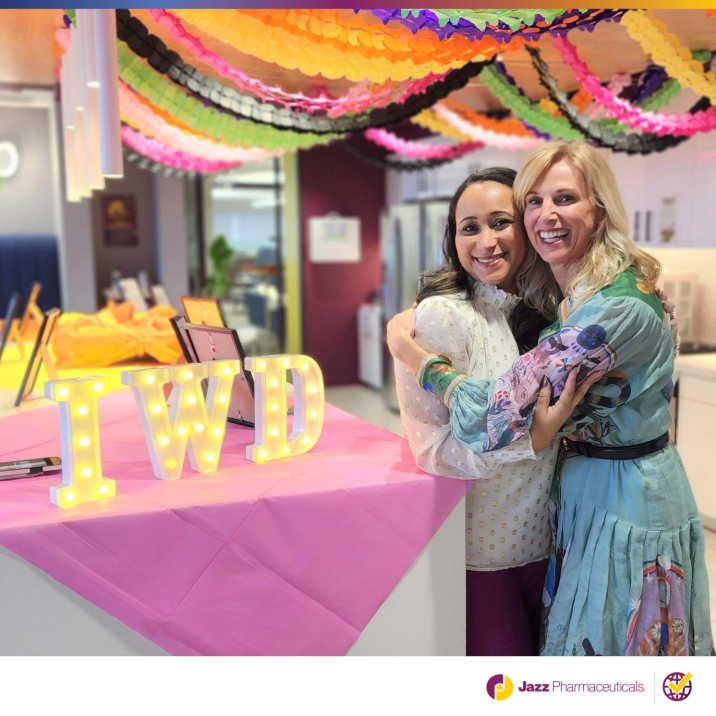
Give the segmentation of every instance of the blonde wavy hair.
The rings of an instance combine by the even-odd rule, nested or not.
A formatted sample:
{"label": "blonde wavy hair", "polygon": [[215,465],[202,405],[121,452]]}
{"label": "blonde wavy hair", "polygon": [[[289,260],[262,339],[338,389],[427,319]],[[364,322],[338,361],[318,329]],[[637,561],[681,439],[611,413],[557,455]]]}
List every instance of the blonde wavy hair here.
{"label": "blonde wavy hair", "polygon": [[[588,192],[602,216],[597,226],[590,246],[576,267],[566,291],[567,295],[577,300],[609,286],[622,272],[631,269],[639,273],[645,286],[654,291],[661,271],[660,263],[634,243],[629,236],[628,217],[613,172],[601,154],[585,141],[553,142],[533,152],[517,175],[514,186],[514,196],[518,210],[524,214],[527,193],[541,176],[552,166],[563,159],[569,161],[584,177]],[[548,264],[535,253],[529,251],[516,277],[518,288],[525,302],[546,316],[554,316],[562,295]]]}

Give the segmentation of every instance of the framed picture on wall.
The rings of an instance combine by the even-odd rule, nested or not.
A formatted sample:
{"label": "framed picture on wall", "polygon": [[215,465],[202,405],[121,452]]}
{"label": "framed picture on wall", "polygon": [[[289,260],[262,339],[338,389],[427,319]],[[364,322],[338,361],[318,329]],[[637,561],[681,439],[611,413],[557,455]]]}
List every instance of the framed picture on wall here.
{"label": "framed picture on wall", "polygon": [[360,219],[356,217],[342,217],[338,215],[330,214],[324,217],[310,217],[309,222],[309,260],[313,263],[355,263],[361,261],[361,244]]}
{"label": "framed picture on wall", "polygon": [[102,195],[102,221],[104,241],[104,246],[138,246],[138,235],[135,198],[133,195]]}

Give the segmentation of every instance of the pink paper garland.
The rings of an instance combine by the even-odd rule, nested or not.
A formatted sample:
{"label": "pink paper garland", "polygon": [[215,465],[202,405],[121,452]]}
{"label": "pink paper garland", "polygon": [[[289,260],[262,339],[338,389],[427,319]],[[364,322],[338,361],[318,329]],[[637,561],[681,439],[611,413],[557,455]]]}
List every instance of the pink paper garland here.
{"label": "pink paper garland", "polygon": [[458,144],[438,146],[405,140],[386,130],[373,128],[365,131],[365,136],[373,142],[394,153],[400,154],[401,156],[418,159],[454,159],[465,154],[484,148],[484,143],[478,141],[464,142]]}
{"label": "pink paper garland", "polygon": [[363,83],[354,86],[347,95],[337,98],[323,96],[312,98],[300,93],[288,93],[277,87],[270,87],[261,81],[252,78],[239,68],[228,64],[216,53],[206,48],[200,38],[190,33],[185,29],[181,19],[172,13],[161,9],[150,9],[150,13],[155,21],[167,29],[175,40],[188,49],[196,59],[210,66],[221,75],[231,80],[243,91],[252,92],[264,101],[275,102],[285,107],[308,112],[327,112],[329,117],[336,117],[351,112],[356,113],[385,106],[393,102],[402,103],[411,95],[424,92],[429,85],[445,77],[445,74],[439,75],[431,74],[423,78],[402,83],[386,82],[372,92],[363,90]]}
{"label": "pink paper garland", "polygon": [[264,160],[281,154],[281,152],[271,152],[256,148],[233,147],[191,135],[172,125],[155,113],[144,103],[140,101],[132,89],[120,80],[120,105],[121,113],[129,123],[140,128],[143,134],[152,136],[162,143],[170,147],[207,160],[242,164],[247,162]]}
{"label": "pink paper garland", "polygon": [[213,173],[227,170],[241,166],[242,162],[210,161],[167,146],[157,140],[148,137],[126,125],[121,128],[122,139],[125,145],[147,158],[164,165],[190,172],[203,173]]}
{"label": "pink paper garland", "polygon": [[692,136],[698,133],[713,131],[716,127],[716,105],[701,112],[669,115],[641,110],[625,100],[616,97],[601,85],[600,81],[580,58],[574,45],[564,37],[552,36],[552,41],[561,54],[564,62],[570,67],[576,80],[582,84],[609,116],[619,120],[632,128],[662,136],[666,135],[679,136]]}
{"label": "pink paper garland", "polygon": [[[616,73],[608,85],[607,88],[611,95],[618,97],[632,82],[631,76],[626,73]],[[601,110],[601,106],[597,102],[592,102],[588,108],[584,112],[585,115],[593,119],[598,115]]]}
{"label": "pink paper garland", "polygon": [[530,149],[544,144],[544,140],[537,137],[521,136],[503,134],[477,126],[464,119],[439,102],[433,109],[436,115],[452,127],[471,139],[499,149],[514,151],[522,149]]}

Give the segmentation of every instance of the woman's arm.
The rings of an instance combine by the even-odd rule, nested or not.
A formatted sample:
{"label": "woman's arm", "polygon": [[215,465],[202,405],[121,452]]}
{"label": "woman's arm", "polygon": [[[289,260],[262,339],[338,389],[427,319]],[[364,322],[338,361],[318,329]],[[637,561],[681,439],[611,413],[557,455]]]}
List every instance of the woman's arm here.
{"label": "woman's arm", "polygon": [[[574,379],[565,386],[565,390],[556,403],[550,406],[551,392],[551,384],[547,382],[536,405],[534,418],[529,432],[531,443],[523,441],[524,445],[520,446],[519,455],[506,456],[500,462],[522,459],[536,456],[533,454],[547,448],[560,428],[567,420],[598,376],[583,384],[576,391],[576,373]],[[387,325],[388,343],[391,353],[396,360],[403,364],[410,374],[416,375],[424,368],[428,359],[433,355],[421,347],[415,339],[416,315],[415,309],[411,308],[395,316]],[[434,352],[452,360],[447,350],[432,345]],[[442,400],[445,396],[445,390],[439,396]],[[396,376],[400,374],[396,366]],[[427,469],[421,464],[421,469]],[[456,376],[461,375],[455,371]]]}
{"label": "woman's arm", "polygon": [[[538,396],[546,380],[550,382],[554,402],[556,395],[570,396],[565,383],[570,372],[576,371],[575,382],[580,387],[585,381],[601,379],[560,432],[566,434],[575,432],[576,426],[602,419],[633,396],[643,391],[649,383],[661,379],[656,371],[638,371],[647,360],[662,361],[655,348],[660,345],[664,321],[660,304],[658,312],[645,301],[621,295],[595,297],[587,301],[574,312],[559,332],[545,339],[534,349],[517,360],[505,375],[496,381],[476,381],[459,374],[442,358],[434,356],[424,361],[417,377],[421,385],[434,392],[450,406],[452,433],[459,440],[475,450],[491,451],[503,448],[528,433],[532,424]],[[628,373],[640,374],[630,383]]]}
{"label": "woman's arm", "polygon": [[[395,360],[396,387],[403,431],[418,466],[427,473],[458,479],[486,479],[492,477],[504,463],[535,457],[528,440],[514,444],[499,453],[475,452],[456,440],[451,433],[449,411],[434,393],[429,393],[416,384],[414,374],[401,361]],[[478,325],[473,324],[474,318],[473,308],[445,297],[433,297],[421,303],[415,314],[415,343],[450,358],[457,366],[467,371],[474,350],[483,350],[482,334]]]}
{"label": "woman's arm", "polygon": [[390,351],[394,358],[404,365],[415,375],[422,361],[430,354],[415,341],[416,314],[415,307],[411,308],[396,315],[387,323],[387,340]]}

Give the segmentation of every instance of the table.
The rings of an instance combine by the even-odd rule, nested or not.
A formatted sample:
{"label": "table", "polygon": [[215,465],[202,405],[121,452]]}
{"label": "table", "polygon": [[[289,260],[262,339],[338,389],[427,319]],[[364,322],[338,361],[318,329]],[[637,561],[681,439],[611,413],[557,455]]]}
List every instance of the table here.
{"label": "table", "polygon": [[[4,605],[0,618],[0,653],[340,654],[391,653],[464,653],[464,496],[467,483],[428,476],[417,469],[404,440],[327,405],[324,431],[316,447],[304,456],[258,465],[245,461],[245,446],[253,441],[253,431],[230,425],[217,472],[203,476],[186,468],[180,481],[163,482],[153,477],[132,392],[122,388],[99,402],[104,475],[117,480],[117,498],[61,511],[48,503],[48,489],[59,477],[46,477],[0,484],[0,598]],[[59,408],[52,406],[0,419],[0,460],[59,453]]]}

